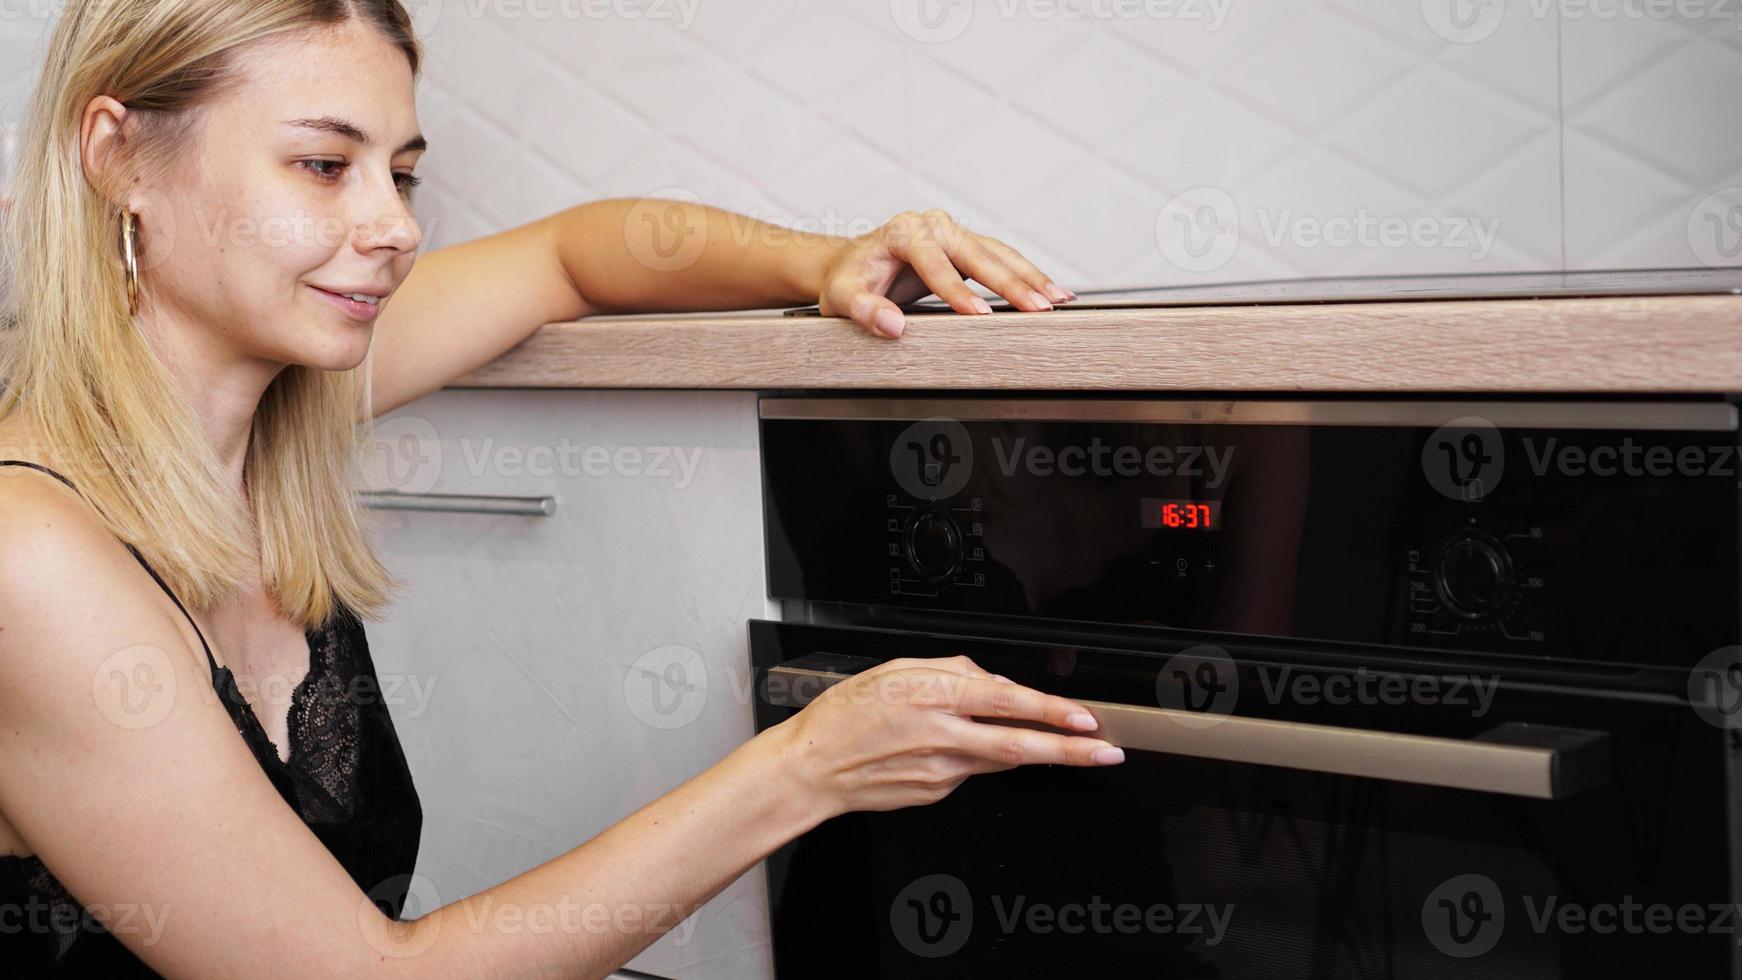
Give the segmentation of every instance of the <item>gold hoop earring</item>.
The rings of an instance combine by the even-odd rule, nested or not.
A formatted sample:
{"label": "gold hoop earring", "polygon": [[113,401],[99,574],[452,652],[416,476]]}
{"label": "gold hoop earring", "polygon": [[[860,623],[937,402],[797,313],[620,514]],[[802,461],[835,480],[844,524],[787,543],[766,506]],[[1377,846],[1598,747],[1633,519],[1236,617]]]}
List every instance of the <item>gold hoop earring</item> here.
{"label": "gold hoop earring", "polygon": [[120,247],[124,277],[129,307],[129,315],[136,315],[138,311],[137,215],[129,211],[123,214],[120,224]]}

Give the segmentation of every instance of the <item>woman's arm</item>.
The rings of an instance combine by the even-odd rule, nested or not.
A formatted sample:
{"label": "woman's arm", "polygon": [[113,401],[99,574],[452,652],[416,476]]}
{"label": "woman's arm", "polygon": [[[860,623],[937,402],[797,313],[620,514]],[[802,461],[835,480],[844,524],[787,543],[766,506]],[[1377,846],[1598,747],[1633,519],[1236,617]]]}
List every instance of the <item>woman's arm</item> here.
{"label": "woman's arm", "polygon": [[577,206],[520,227],[421,256],[376,319],[371,354],[374,414],[381,416],[495,359],[547,323],[569,321],[597,313],[680,312],[765,308],[819,303],[825,316],[846,316],[873,333],[894,339],[906,325],[899,306],[934,292],[959,313],[984,314],[990,307],[964,282],[964,273],[1028,312],[1073,298],[1007,244],[969,231],[941,211],[904,212],[865,235],[846,238],[800,232],[699,204],[663,199],[606,199]]}
{"label": "woman's arm", "polygon": [[[698,311],[777,307],[821,302],[827,315],[845,315],[877,333],[876,313],[886,311],[899,317],[898,306],[934,291],[960,314],[989,312],[963,280],[966,272],[1023,310],[1041,311],[1069,296],[1013,250],[992,239],[972,233],[941,210],[901,213],[867,234],[849,238],[795,230],[699,204],[666,199],[640,198],[599,201],[570,210],[558,239],[563,264],[580,295],[599,312]],[[880,331],[895,336],[899,328]]]}
{"label": "woman's arm", "polygon": [[605,976],[783,842],[836,813],[933,802],[970,775],[1027,761],[1090,765],[1100,739],[974,723],[969,716],[1029,719],[1064,729],[1075,703],[990,678],[964,660],[892,662],[847,683],[862,698],[824,698],[733,751],[726,759],[581,846],[493,888],[404,924],[387,919],[276,792],[212,691],[208,667],[191,628],[144,571],[69,492],[45,477],[10,479],[0,501],[0,769],[0,813],[80,903],[154,970],[172,976]]}
{"label": "woman's arm", "polygon": [[[789,732],[772,729],[733,750],[725,759],[574,849],[472,897],[446,905],[412,922],[389,924],[373,940],[389,957],[402,963],[408,976],[604,976],[635,956],[785,842],[817,825],[825,815],[817,795],[801,785],[785,760],[783,744]],[[547,935],[529,935],[540,922],[549,923]]]}

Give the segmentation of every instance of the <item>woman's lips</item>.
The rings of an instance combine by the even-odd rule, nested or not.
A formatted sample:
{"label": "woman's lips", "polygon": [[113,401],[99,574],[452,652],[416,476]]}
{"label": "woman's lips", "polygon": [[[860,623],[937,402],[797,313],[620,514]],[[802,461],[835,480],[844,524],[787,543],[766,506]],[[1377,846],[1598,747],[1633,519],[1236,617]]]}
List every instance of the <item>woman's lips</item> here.
{"label": "woman's lips", "polygon": [[362,322],[372,322],[378,315],[380,311],[380,306],[360,302],[328,291],[318,287],[310,286],[313,291],[345,312],[353,319]]}

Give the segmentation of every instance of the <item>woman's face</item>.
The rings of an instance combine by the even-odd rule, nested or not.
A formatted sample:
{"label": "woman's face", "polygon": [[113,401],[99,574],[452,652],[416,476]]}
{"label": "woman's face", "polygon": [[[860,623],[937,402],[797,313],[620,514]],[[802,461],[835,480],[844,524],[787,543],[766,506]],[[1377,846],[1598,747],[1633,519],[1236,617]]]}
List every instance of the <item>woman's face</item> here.
{"label": "woman's face", "polygon": [[405,54],[371,28],[355,21],[296,38],[262,41],[241,58],[242,84],[203,109],[203,121],[181,162],[160,186],[136,188],[131,198],[143,239],[140,279],[153,313],[195,328],[211,356],[341,370],[357,366],[369,349],[374,308],[341,300],[333,292],[386,296],[407,276],[423,236],[407,203],[411,174],[421,154],[411,69]]}

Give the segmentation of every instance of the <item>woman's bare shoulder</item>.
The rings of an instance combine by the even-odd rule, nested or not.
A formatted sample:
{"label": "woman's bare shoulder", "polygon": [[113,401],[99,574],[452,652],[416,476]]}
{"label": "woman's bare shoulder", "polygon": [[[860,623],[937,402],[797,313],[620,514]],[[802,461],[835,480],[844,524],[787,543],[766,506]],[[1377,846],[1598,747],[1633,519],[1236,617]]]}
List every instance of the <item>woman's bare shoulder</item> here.
{"label": "woman's bare shoulder", "polygon": [[27,467],[0,465],[0,683],[23,680],[14,670],[33,672],[44,667],[43,658],[28,655],[52,646],[75,658],[126,638],[147,633],[181,633],[164,607],[167,600],[124,545],[74,491],[48,475]]}
{"label": "woman's bare shoulder", "polygon": [[227,975],[267,971],[354,974],[380,958],[363,927],[385,919],[275,788],[214,693],[208,666],[178,612],[139,564],[71,491],[43,473],[0,481],[0,804],[17,849],[33,851],[85,908],[147,907],[167,912],[161,932],[116,932],[116,937],[157,972],[172,975]]}
{"label": "woman's bare shoulder", "polygon": [[125,569],[121,559],[133,560],[119,539],[114,536],[77,492],[46,472],[23,465],[0,465],[0,562],[0,584],[15,576],[23,576],[27,581],[42,573],[87,571],[94,576],[102,574],[105,565]]}

